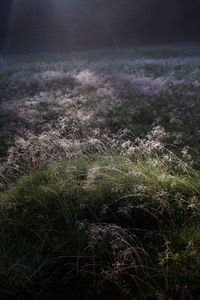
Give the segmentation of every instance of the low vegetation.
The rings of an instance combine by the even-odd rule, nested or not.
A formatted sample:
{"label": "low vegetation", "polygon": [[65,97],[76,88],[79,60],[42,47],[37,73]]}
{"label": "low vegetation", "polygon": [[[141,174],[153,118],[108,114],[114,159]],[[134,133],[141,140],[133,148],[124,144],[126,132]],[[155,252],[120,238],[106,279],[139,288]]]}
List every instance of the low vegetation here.
{"label": "low vegetation", "polygon": [[200,140],[200,79],[200,47],[164,47],[95,51],[48,56],[22,56],[1,58],[0,105],[0,150],[1,154],[0,173],[0,244],[0,299],[10,299],[61,299],[71,298],[78,299],[150,299],[199,299],[200,289],[200,176],[199,160]]}

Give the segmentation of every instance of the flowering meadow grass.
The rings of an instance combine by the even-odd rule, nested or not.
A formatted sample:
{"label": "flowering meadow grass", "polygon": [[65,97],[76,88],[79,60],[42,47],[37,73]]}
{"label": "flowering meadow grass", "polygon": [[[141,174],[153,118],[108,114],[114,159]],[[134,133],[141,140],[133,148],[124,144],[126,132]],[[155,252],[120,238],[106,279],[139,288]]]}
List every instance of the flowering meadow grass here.
{"label": "flowering meadow grass", "polygon": [[151,46],[128,49],[104,50],[48,55],[9,56],[0,58],[0,224],[0,299],[35,299],[103,299],[107,300],[140,299],[199,299],[200,289],[200,120],[200,46]]}

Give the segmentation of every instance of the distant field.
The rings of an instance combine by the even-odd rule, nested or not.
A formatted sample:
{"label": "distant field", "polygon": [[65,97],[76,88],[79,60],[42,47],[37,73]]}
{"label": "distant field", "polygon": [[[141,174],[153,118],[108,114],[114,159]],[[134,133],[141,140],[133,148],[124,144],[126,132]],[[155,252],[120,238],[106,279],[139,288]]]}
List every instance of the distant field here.
{"label": "distant field", "polygon": [[[200,46],[156,46],[127,49],[107,50],[48,55],[10,56],[0,58],[0,198],[1,202],[0,223],[0,299],[66,299],[66,295],[75,299],[163,299],[200,299],[200,223]],[[77,292],[77,283],[80,288]]]}

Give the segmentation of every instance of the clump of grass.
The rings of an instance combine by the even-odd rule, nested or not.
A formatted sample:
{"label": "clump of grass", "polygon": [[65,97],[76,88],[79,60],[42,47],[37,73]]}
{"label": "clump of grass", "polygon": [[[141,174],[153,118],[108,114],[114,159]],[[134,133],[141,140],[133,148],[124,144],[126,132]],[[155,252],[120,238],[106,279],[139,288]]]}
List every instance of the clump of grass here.
{"label": "clump of grass", "polygon": [[[161,160],[159,164],[155,164],[155,158],[150,155],[124,157],[116,155],[94,156],[65,160],[45,170],[39,170],[18,180],[11,188],[1,194],[1,267],[0,282],[2,297],[7,297],[10,293],[14,295],[20,292],[20,297],[25,297],[23,293],[34,295],[48,293],[51,285],[70,288],[76,280],[80,280],[86,284],[84,288],[89,300],[93,296],[92,290],[96,287],[100,294],[108,292],[108,299],[112,299],[111,295],[114,290],[121,290],[121,299],[138,297],[142,299],[150,299],[171,297],[183,300],[187,293],[192,294],[198,292],[198,241],[192,228],[199,228],[199,194],[200,190],[199,177],[199,172],[190,168],[186,171],[174,172],[174,166]],[[189,277],[195,269],[192,282]]]}

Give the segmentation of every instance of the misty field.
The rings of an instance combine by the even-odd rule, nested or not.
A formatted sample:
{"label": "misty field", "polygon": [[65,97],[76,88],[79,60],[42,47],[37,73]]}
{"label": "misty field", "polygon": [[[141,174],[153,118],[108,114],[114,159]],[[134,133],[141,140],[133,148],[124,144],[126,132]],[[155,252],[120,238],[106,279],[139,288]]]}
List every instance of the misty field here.
{"label": "misty field", "polygon": [[107,300],[150,299],[164,300],[173,299],[200,299],[200,98],[200,46],[148,47],[70,53],[66,54],[14,56],[0,57],[0,219],[0,300],[49,299],[102,299]]}

